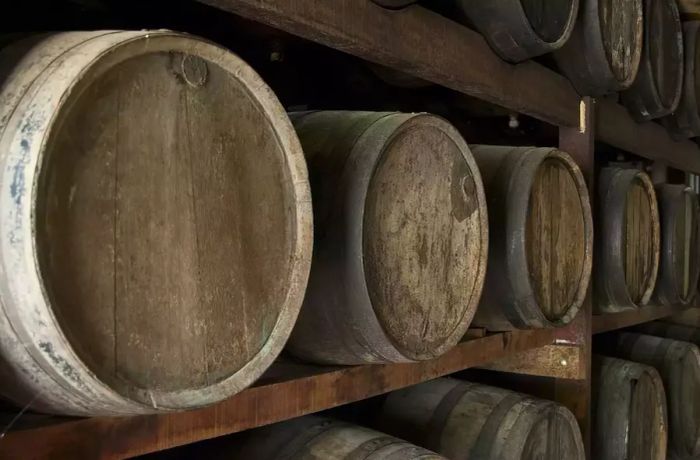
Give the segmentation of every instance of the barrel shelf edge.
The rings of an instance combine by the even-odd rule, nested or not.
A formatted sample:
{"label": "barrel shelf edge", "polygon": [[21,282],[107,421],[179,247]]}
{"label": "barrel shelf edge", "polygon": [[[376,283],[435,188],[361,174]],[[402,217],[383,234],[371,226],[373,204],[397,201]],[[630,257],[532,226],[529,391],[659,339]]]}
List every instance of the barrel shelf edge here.
{"label": "barrel shelf edge", "polygon": [[641,307],[637,309],[624,311],[617,313],[611,313],[592,316],[592,326],[593,334],[598,334],[612,331],[648,322],[665,318],[675,314],[683,312],[694,307],[662,306],[655,306],[651,305]]}

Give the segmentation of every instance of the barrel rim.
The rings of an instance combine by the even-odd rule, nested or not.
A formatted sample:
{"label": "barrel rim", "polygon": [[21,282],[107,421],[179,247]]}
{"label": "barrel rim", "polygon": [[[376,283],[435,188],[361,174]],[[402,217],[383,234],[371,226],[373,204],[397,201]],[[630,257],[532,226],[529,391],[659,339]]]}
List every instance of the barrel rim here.
{"label": "barrel rim", "polygon": [[[151,31],[115,31],[107,41],[99,31],[70,51],[81,50],[83,54],[66,52],[57,57],[47,68],[54,66],[64,72],[51,80],[39,78],[31,84],[36,92],[56,102],[53,113],[32,114],[43,116],[33,128],[38,140],[29,146],[27,162],[18,164],[31,186],[31,200],[15,201],[7,192],[7,183],[2,198],[3,205],[18,208],[17,228],[32,236],[19,243],[2,234],[1,260],[7,265],[8,254],[20,260],[24,273],[31,278],[31,287],[26,289],[9,282],[7,287],[10,296],[2,305],[6,315],[9,305],[30,301],[44,320],[45,330],[33,330],[30,340],[24,340],[24,352],[42,369],[54,369],[58,376],[62,366],[69,365],[79,380],[89,385],[110,403],[87,398],[92,406],[85,407],[74,400],[82,397],[73,382],[60,382],[65,399],[50,408],[76,414],[115,413],[143,413],[197,407],[218,401],[239,391],[253,382],[272,362],[284,345],[300,307],[309,270],[312,231],[308,178],[300,144],[281,104],[259,75],[238,56],[213,43],[185,34],[163,30]],[[198,52],[205,59],[223,68],[244,83],[252,102],[271,119],[277,120],[273,126],[290,180],[290,203],[294,204],[294,236],[292,240],[289,286],[272,333],[260,351],[237,372],[213,384],[195,389],[168,391],[135,388],[119,389],[99,379],[75,352],[60,327],[60,323],[50,307],[50,301],[39,266],[36,220],[37,183],[56,116],[88,76],[98,69],[107,69],[126,59],[159,51]],[[24,332],[20,336],[29,337],[29,318],[17,318],[11,326]],[[30,100],[26,94],[16,106],[33,103],[38,97],[35,93]],[[52,356],[40,348],[43,343],[54,344]],[[72,59],[82,64],[69,69],[66,63]],[[92,39],[97,49],[84,49]],[[58,361],[55,356],[60,350],[62,354]],[[259,91],[254,94],[249,89],[254,88]],[[37,104],[47,102],[41,98]]]}

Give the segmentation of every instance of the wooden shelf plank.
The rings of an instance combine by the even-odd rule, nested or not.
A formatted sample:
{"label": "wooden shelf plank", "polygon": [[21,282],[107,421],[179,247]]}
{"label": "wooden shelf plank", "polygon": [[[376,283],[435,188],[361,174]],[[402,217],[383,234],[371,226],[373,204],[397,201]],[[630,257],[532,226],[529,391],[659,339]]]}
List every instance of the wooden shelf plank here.
{"label": "wooden shelf plank", "polygon": [[[397,11],[384,9],[367,0],[198,0],[215,7],[251,19],[373,62],[387,66],[454,90],[563,127],[579,127],[579,97],[567,79],[552,70],[532,61],[514,65],[505,62],[493,53],[480,34],[417,5]],[[664,128],[656,122],[637,124],[622,106],[609,100],[598,100],[597,138],[613,146],[652,160],[661,160],[678,169],[700,173],[700,148],[690,141],[674,142]]]}
{"label": "wooden shelf plank", "polygon": [[275,368],[253,387],[217,405],[193,411],[167,414],[127,417],[102,417],[70,420],[31,429],[11,431],[0,441],[0,451],[4,459],[25,459],[30,445],[32,458],[123,458],[157,451],[280,421],[360,400],[479,365],[517,353],[551,344],[555,336],[554,330],[531,330],[495,334],[463,342],[440,358],[420,363],[342,367],[319,367],[296,365],[287,363]]}
{"label": "wooden shelf plank", "polygon": [[593,334],[598,334],[628,327],[643,323],[660,319],[684,311],[684,307],[670,306],[646,306],[635,310],[631,310],[617,313],[597,315],[593,315],[592,324]]}

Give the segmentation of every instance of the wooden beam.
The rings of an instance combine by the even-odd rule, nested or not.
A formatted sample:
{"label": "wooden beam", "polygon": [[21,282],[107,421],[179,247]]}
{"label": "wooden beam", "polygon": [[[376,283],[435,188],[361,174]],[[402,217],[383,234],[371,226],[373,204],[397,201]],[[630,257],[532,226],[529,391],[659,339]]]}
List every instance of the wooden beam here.
{"label": "wooden beam", "polygon": [[480,367],[482,369],[543,377],[552,377],[561,379],[586,380],[586,359],[584,351],[581,346],[549,345],[547,346],[522,352]]}
{"label": "wooden beam", "polygon": [[598,334],[628,327],[647,322],[665,318],[683,311],[683,307],[671,306],[645,306],[634,310],[598,315],[594,315],[592,323],[593,334]]}
{"label": "wooden beam", "polygon": [[126,417],[101,417],[59,422],[51,425],[9,432],[0,441],[0,450],[2,459],[49,458],[91,458],[112,459],[136,456],[240,431],[323,410],[374,396],[475,366],[519,352],[551,344],[554,338],[553,330],[532,330],[495,334],[463,342],[438,359],[412,364],[372,365],[337,368],[308,366],[286,363],[272,369],[258,384],[217,405],[193,411],[158,415]]}

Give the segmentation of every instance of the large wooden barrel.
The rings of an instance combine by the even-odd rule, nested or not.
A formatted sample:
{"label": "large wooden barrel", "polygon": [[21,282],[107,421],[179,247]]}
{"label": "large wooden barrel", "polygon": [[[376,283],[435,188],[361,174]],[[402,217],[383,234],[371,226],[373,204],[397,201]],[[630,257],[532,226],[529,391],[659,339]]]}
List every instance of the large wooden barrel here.
{"label": "large wooden barrel", "polygon": [[663,120],[674,138],[680,139],[700,136],[700,69],[696,68],[700,61],[700,48],[697,41],[700,40],[700,21],[689,21],[683,23],[684,51],[684,60],[683,89],[680,102],[675,112]]}
{"label": "large wooden barrel", "polygon": [[666,460],[668,425],[666,406],[666,397],[661,377],[653,367],[619,359],[600,356],[595,356],[593,360],[592,381],[593,404],[592,409],[592,458],[598,460],[632,459],[637,460]]}
{"label": "large wooden barrel", "polygon": [[700,264],[698,240],[698,216],[699,208],[697,195],[689,188],[683,185],[662,184],[657,186],[657,196],[660,214],[661,228],[661,246],[659,274],[653,297],[654,302],[666,305],[688,305],[695,296],[700,272]]}
{"label": "large wooden barrel", "polygon": [[656,281],[659,263],[660,237],[660,225],[655,190],[649,176],[640,170],[616,167],[602,168],[599,175],[597,226],[598,243],[596,247],[597,266],[595,286],[598,300],[595,304],[598,312],[615,312],[645,304],[650,300]]}
{"label": "large wooden barrel", "polygon": [[485,274],[488,240],[486,203],[479,171],[464,140],[450,124],[438,117],[422,114],[329,111],[292,114],[292,119],[307,156],[314,203],[316,237],[309,285],[300,315],[287,348],[296,356],[312,362],[342,364],[414,361],[435,358],[454,346],[462,337],[470,323],[479,299]]}
{"label": "large wooden barrel", "polygon": [[620,358],[645,364],[656,368],[661,376],[666,391],[669,428],[668,448],[672,458],[690,459],[700,457],[700,351],[696,345],[690,343],[646,335],[631,333],[622,333],[617,336],[616,342],[611,353]]}
{"label": "large wooden barrel", "polygon": [[48,34],[9,46],[0,55],[2,78],[0,114],[0,310],[0,393],[21,405],[29,403],[37,410],[69,414],[122,414],[164,411],[200,406],[221,400],[249,385],[268,367],[285,344],[300,307],[309,270],[312,235],[310,193],[303,154],[294,130],[278,100],[257,74],[238,57],[211,43],[169,31],[102,32]]}
{"label": "large wooden barrel", "polygon": [[452,459],[507,460],[583,460],[585,456],[581,433],[573,414],[561,405],[499,388],[444,378],[390,393],[379,413],[377,427],[381,430],[412,442]]}
{"label": "large wooden barrel", "polygon": [[628,88],[633,82],[637,74],[641,58],[644,36],[642,0],[586,0],[580,9],[578,20],[570,38],[555,55],[559,68],[571,81],[580,95],[599,96]]}
{"label": "large wooden barrel", "polygon": [[520,62],[530,58],[548,53],[560,48],[570,37],[575,24],[579,8],[579,0],[512,0],[490,1],[455,0],[459,9],[484,36],[492,48],[502,59],[512,62]]}
{"label": "large wooden barrel", "polygon": [[634,326],[634,331],[645,334],[672,339],[691,343],[700,346],[700,328],[686,325],[662,321],[654,321]]}
{"label": "large wooden barrel", "polygon": [[258,460],[370,460],[440,460],[444,457],[400,439],[363,427],[318,416],[307,416],[253,430],[234,443],[230,443],[231,450],[221,450],[214,458],[232,458]]}
{"label": "large wooden barrel", "polygon": [[676,0],[644,0],[644,36],[641,60],[636,79],[629,89],[622,93],[622,102],[637,121],[644,121],[661,117],[669,114],[676,110],[680,99],[683,82],[684,63],[683,58],[683,32]]}
{"label": "large wooden barrel", "polygon": [[575,317],[586,294],[591,272],[592,244],[593,230],[588,192],[582,173],[568,154],[553,148],[487,146],[472,146],[472,151],[482,174],[488,202],[490,237],[489,261],[483,297],[473,323],[491,330],[506,330],[521,328],[557,327],[568,323]]}

